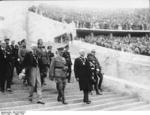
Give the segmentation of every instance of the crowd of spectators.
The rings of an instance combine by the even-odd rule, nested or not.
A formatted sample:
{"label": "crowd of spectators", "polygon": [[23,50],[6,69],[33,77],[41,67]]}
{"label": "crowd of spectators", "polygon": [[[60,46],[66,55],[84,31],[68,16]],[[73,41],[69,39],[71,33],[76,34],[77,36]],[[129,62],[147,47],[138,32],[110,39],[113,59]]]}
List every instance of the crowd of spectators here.
{"label": "crowd of spectators", "polygon": [[147,55],[145,56],[150,56],[150,38],[148,37],[130,37],[132,38],[126,37],[118,37],[102,36],[87,36],[84,38],[81,39],[84,40],[86,42],[98,45],[104,47],[113,49],[121,51],[128,52],[136,54]]}
{"label": "crowd of spectators", "polygon": [[127,30],[149,30],[150,28],[150,19],[149,9],[128,9],[110,10],[97,10],[79,9],[67,9],[56,6],[51,6],[43,4],[42,4],[38,6],[33,6],[29,8],[29,11],[35,12],[44,16],[59,21],[69,23],[74,22],[77,28],[87,28],[102,29]]}

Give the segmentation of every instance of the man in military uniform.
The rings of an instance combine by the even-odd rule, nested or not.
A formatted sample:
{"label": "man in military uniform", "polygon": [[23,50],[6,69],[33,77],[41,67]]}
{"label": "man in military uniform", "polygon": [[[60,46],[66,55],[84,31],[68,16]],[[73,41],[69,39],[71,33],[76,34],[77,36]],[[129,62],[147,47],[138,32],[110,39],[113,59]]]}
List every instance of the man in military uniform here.
{"label": "man in military uniform", "polygon": [[72,68],[71,70],[72,63],[70,54],[69,49],[69,45],[66,45],[65,48],[65,52],[64,50],[63,56],[66,60],[68,68],[67,75],[68,83],[70,83],[71,77],[71,72]]}
{"label": "man in military uniform", "polygon": [[[18,57],[19,57],[18,62],[20,63],[20,68],[19,71],[21,71],[23,67],[22,67],[22,64],[24,60],[24,58],[27,52],[27,49],[26,49],[26,40],[25,39],[21,40],[21,43],[18,51]],[[28,80],[26,76],[23,81],[23,84],[27,85],[28,84]],[[19,72],[19,73],[21,73]]]}
{"label": "man in military uniform", "polygon": [[[95,65],[96,68],[95,69],[97,69],[95,70],[95,77],[97,76],[98,78],[96,78],[96,88],[98,86],[98,88],[101,91],[100,94],[102,94],[101,92],[102,92],[102,88],[101,89],[102,81],[103,81],[103,74],[101,70],[101,67],[99,62],[95,55],[96,54],[96,51],[93,49],[90,54],[91,56],[89,58],[91,60],[91,62],[93,62]],[[91,58],[90,58],[91,57]]]}
{"label": "man in military uniform", "polygon": [[11,82],[13,85],[13,76],[15,64],[16,55],[15,54],[15,41],[13,41],[15,40],[11,41],[11,45],[10,45],[12,53],[12,62],[11,75]]}
{"label": "man in military uniform", "polygon": [[27,78],[28,77],[30,89],[29,96],[29,101],[31,101],[32,102],[34,98],[33,93],[36,92],[38,96],[37,101],[38,104],[45,104],[42,100],[42,94],[41,79],[39,69],[39,65],[37,52],[37,48],[36,47],[32,47],[34,48],[28,49],[28,51],[25,56],[22,64],[24,69],[25,69],[26,73]]}
{"label": "man in military uniform", "polygon": [[[5,90],[9,91],[7,92],[12,92],[11,87],[11,80],[12,72],[11,74],[12,66],[12,55],[11,48],[9,44],[9,38],[5,38],[5,42],[2,46],[1,51],[0,57],[1,55],[1,91],[4,92],[5,92]],[[6,84],[6,90],[5,88],[5,83]]]}
{"label": "man in military uniform", "polygon": [[43,40],[41,39],[39,39],[37,45],[38,45],[37,52],[39,64],[39,66],[41,77],[41,81],[42,85],[46,85],[45,79],[47,76],[48,69],[49,65],[49,59],[48,54],[45,48],[45,46],[43,46]]}
{"label": "man in military uniform", "polygon": [[53,57],[54,57],[54,53],[52,51],[52,46],[48,46],[47,48],[48,52],[49,62],[50,64]]}
{"label": "man in military uniform", "polygon": [[66,82],[67,72],[68,66],[67,68],[66,62],[64,57],[62,57],[63,53],[63,47],[60,47],[56,50],[58,50],[57,55],[57,56],[53,58],[50,66],[50,70],[49,75],[50,79],[55,79],[56,83],[56,86],[58,93],[57,101],[64,103],[62,104],[67,104],[67,102],[65,100],[65,96],[64,91],[65,93]]}

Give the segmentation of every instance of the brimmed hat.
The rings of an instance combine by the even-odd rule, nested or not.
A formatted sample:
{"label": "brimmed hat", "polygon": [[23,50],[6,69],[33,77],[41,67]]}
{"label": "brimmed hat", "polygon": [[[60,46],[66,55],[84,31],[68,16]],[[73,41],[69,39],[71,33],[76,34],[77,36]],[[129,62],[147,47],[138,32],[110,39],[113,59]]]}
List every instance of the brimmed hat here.
{"label": "brimmed hat", "polygon": [[69,46],[70,45],[66,45],[65,48],[68,48]]}
{"label": "brimmed hat", "polygon": [[11,40],[7,37],[5,37],[4,41],[8,41]]}

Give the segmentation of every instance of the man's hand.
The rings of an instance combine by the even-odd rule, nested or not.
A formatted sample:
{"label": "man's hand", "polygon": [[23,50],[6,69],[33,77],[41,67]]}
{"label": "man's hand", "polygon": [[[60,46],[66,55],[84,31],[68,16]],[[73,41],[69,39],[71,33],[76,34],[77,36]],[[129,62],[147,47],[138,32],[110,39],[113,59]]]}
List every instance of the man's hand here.
{"label": "man's hand", "polygon": [[76,78],[77,81],[79,81],[79,78]]}

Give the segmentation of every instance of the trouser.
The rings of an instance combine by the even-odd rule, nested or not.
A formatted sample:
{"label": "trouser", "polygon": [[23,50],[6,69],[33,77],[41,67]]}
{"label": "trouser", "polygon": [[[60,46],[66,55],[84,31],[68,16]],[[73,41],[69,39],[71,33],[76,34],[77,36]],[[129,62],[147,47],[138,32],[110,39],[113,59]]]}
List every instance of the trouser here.
{"label": "trouser", "polygon": [[37,83],[36,82],[36,86],[30,86],[29,91],[29,98],[33,100],[33,95],[35,91],[37,94],[37,100],[40,101],[42,100],[42,95],[41,86]]}
{"label": "trouser", "polygon": [[45,65],[41,67],[40,68],[41,81],[42,86],[43,85],[45,81],[46,76],[47,78],[48,67],[49,66]]}
{"label": "trouser", "polygon": [[1,91],[5,91],[5,85],[7,89],[9,88],[10,90],[11,86],[11,68],[6,68],[8,69],[7,72],[1,74],[1,80],[0,78],[1,82],[0,83]]}
{"label": "trouser", "polygon": [[21,64],[16,58],[15,65],[17,74],[19,75],[20,71],[21,73],[22,67],[21,69]]}
{"label": "trouser", "polygon": [[100,79],[99,78],[98,87],[101,91],[101,87],[103,80],[103,75],[104,74],[100,73],[98,75]]}
{"label": "trouser", "polygon": [[30,84],[29,81],[29,76],[26,74],[30,71],[27,67],[25,70],[25,75],[23,83],[26,84],[26,82],[28,86]]}
{"label": "trouser", "polygon": [[67,77],[69,83],[71,79],[71,65],[68,66],[68,71],[67,72],[68,74]]}
{"label": "trouser", "polygon": [[30,84],[29,98],[33,100],[33,93],[36,92],[38,97],[37,96],[38,101],[41,101],[42,97],[42,91],[41,84],[40,73],[38,67],[30,67],[32,68],[28,68],[28,73],[27,74],[29,78],[30,76],[29,81],[30,79],[30,83],[29,86]]}
{"label": "trouser", "polygon": [[95,93],[99,93],[98,86],[98,77],[96,73],[93,73],[94,79],[93,77],[94,81],[93,79],[93,84],[94,88],[93,89],[97,92]]}
{"label": "trouser", "polygon": [[57,78],[56,81],[56,86],[58,94],[58,100],[62,100],[63,103],[65,100],[65,92],[66,82],[66,78]]}
{"label": "trouser", "polygon": [[97,76],[95,77],[94,88],[97,94],[99,92],[98,87],[98,80]]}
{"label": "trouser", "polygon": [[84,93],[83,100],[85,102],[89,101],[89,91],[85,90],[83,90],[83,95]]}
{"label": "trouser", "polygon": [[10,79],[12,84],[14,72],[15,63],[13,62],[11,62],[11,74]]}

